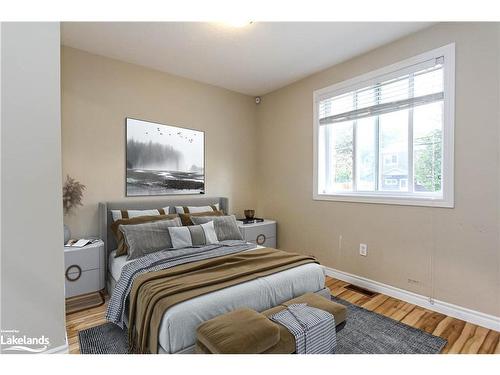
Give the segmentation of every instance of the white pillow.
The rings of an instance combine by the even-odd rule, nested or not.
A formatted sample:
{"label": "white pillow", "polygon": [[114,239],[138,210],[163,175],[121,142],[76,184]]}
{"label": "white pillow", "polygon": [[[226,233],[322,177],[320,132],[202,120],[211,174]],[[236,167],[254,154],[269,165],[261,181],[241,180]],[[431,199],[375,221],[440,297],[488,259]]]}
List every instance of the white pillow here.
{"label": "white pillow", "polygon": [[208,206],[175,206],[175,209],[176,213],[198,213],[211,211],[215,211],[219,210],[219,203],[216,203],[216,204]]}
{"label": "white pillow", "polygon": [[191,247],[202,246],[219,242],[215,230],[213,221],[200,225],[177,227],[169,227],[168,229],[173,249],[177,249]]}
{"label": "white pillow", "polygon": [[140,210],[111,210],[113,221],[116,221],[123,218],[130,218],[142,216],[168,215],[169,211],[169,206],[160,209]]}

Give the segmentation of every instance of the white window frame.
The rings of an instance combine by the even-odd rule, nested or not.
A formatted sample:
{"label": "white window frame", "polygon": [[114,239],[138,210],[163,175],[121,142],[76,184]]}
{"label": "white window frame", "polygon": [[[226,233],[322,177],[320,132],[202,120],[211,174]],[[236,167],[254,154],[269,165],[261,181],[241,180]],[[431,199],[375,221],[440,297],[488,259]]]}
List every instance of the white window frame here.
{"label": "white window frame", "polygon": [[[404,205],[454,208],[454,125],[455,83],[455,42],[444,46],[418,55],[348,80],[314,91],[313,98],[313,199],[318,200]],[[444,81],[443,122],[443,141],[442,180],[442,197],[437,195],[434,197],[428,193],[424,196],[414,193],[385,191],[365,192],[337,192],[333,194],[318,194],[318,156],[319,118],[318,110],[320,101],[329,98],[351,91],[359,87],[367,86],[381,76],[390,74],[434,58],[444,56],[443,77]]]}

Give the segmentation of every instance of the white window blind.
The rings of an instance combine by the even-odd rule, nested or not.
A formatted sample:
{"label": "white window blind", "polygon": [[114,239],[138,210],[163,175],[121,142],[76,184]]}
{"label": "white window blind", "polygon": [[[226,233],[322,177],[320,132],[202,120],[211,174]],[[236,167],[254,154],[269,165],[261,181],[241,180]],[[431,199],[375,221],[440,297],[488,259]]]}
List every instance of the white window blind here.
{"label": "white window blind", "polygon": [[315,92],[314,194],[314,199],[344,200],[404,204],[428,205],[448,207],[453,206],[453,149],[454,45],[449,45],[364,75]]}
{"label": "white window blind", "polygon": [[321,101],[319,105],[319,124],[323,125],[359,119],[411,108],[443,100],[444,96],[443,85],[443,57],[439,57],[397,72],[399,76],[395,78],[389,78],[393,73],[385,77],[380,77],[379,81],[358,89],[330,98]]}

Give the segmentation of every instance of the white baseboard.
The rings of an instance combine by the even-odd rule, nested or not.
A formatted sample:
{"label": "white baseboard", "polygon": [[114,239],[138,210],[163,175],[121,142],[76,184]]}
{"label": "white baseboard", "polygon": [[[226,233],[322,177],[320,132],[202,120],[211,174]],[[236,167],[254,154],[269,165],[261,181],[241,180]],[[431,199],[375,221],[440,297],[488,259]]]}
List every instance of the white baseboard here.
{"label": "white baseboard", "polygon": [[498,331],[500,331],[500,317],[494,316],[442,301],[436,300],[432,300],[428,297],[398,288],[372,280],[366,278],[351,274],[331,268],[323,266],[325,270],[326,275],[372,291],[384,294],[425,308],[434,311],[459,319],[481,326]]}

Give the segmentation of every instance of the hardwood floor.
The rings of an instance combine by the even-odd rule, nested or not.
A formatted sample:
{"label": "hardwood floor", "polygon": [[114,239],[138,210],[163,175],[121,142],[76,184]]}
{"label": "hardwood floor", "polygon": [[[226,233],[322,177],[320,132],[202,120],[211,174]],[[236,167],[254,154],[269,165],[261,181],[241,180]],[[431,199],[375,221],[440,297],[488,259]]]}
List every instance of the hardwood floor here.
{"label": "hardwood floor", "polygon": [[[448,343],[441,353],[500,354],[500,332],[494,331],[416,306],[412,304],[380,294],[376,294],[371,297],[345,288],[348,284],[342,281],[327,277],[327,285],[331,290],[333,295],[369,310],[384,315],[393,319],[446,339]],[[70,353],[79,354],[78,331],[104,323],[105,305],[67,315],[66,322]]]}
{"label": "hardwood floor", "polygon": [[100,325],[106,322],[105,317],[104,319],[108,298],[106,295],[106,302],[105,304],[78,312],[66,315],[66,327],[69,349],[69,354],[80,354],[80,351],[78,339],[78,331]]}
{"label": "hardwood floor", "polygon": [[406,324],[423,330],[432,334],[446,339],[448,343],[441,353],[451,353],[486,354],[493,353],[500,354],[500,332],[495,331],[456,319],[382,294],[376,294],[372,297],[368,297],[360,293],[345,288],[348,283],[328,277],[326,285],[331,289],[333,295],[369,310],[386,316]]}

